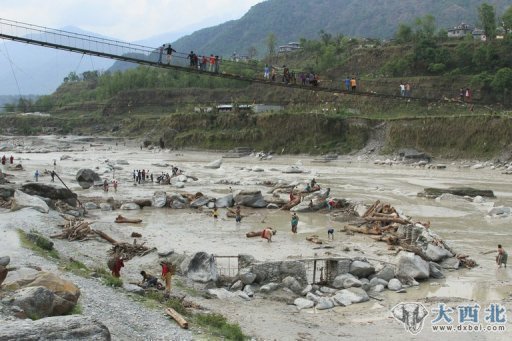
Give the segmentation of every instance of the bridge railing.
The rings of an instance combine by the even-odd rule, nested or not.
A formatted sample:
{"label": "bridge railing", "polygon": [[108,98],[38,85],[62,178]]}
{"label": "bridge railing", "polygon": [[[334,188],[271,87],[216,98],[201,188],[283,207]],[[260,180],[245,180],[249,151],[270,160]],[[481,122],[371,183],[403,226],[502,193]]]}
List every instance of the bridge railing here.
{"label": "bridge railing", "polygon": [[0,18],[0,33],[12,37],[20,37],[34,41],[34,43],[40,42],[77,49],[90,51],[105,54],[109,54],[115,56],[136,55],[138,59],[147,60],[158,59],[158,48],[153,48],[131,43],[78,33],[39,26]]}

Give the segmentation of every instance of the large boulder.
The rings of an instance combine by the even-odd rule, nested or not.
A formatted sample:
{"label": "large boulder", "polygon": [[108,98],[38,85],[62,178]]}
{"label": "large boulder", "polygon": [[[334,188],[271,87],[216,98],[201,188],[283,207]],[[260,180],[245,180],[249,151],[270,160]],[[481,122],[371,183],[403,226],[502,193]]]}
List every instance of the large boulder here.
{"label": "large boulder", "polygon": [[10,257],[8,256],[3,256],[1,257],[0,258],[0,266],[7,266],[10,262]]}
{"label": "large boulder", "polygon": [[394,278],[388,282],[388,286],[387,284],[389,290],[396,291],[400,290],[402,288],[402,284],[398,279]]}
{"label": "large boulder", "polygon": [[13,196],[14,196],[15,190],[16,190],[13,186],[9,185],[0,185],[0,197],[4,199],[5,200],[7,200]]}
{"label": "large boulder", "polygon": [[141,207],[137,204],[133,202],[129,202],[127,203],[123,203],[120,208],[122,210],[139,210],[140,208]]}
{"label": "large boulder", "polygon": [[19,190],[16,190],[12,201],[11,210],[14,211],[19,210],[25,208],[31,208],[36,210],[42,213],[48,213],[49,209],[48,205],[39,197],[31,196]]}
{"label": "large boulder", "polygon": [[374,277],[379,278],[383,280],[388,282],[390,280],[395,277],[395,267],[392,265],[385,265],[381,270],[376,273]]}
{"label": "large boulder", "polygon": [[44,287],[38,286],[36,287],[26,287],[18,290],[10,297],[6,300],[9,305],[20,307],[29,318],[36,319],[51,316],[60,315],[53,313],[53,305],[56,298],[55,294],[46,288]]}
{"label": "large boulder", "polygon": [[255,282],[262,284],[273,282],[281,282],[285,278],[289,276],[293,277],[298,280],[301,285],[307,285],[306,269],[304,263],[297,261],[278,261],[274,262],[257,263],[252,265],[252,271],[256,276]]}
{"label": "large boulder", "polygon": [[432,188],[425,188],[423,193],[417,194],[420,196],[425,196],[430,198],[434,198],[438,197],[444,193],[447,193],[463,197],[466,196],[471,197],[480,196],[490,198],[496,198],[492,190],[481,190],[468,187],[463,187],[459,188],[453,187],[448,189]]}
{"label": "large boulder", "polygon": [[303,288],[299,282],[294,277],[288,276],[289,277],[285,277],[282,282],[283,286],[284,286],[293,291],[294,293],[299,294],[301,293]]}
{"label": "large boulder", "polygon": [[222,159],[218,159],[211,162],[204,166],[205,168],[212,169],[217,169],[221,167],[222,163]]}
{"label": "large boulder", "polygon": [[97,173],[90,169],[81,169],[77,172],[76,176],[76,179],[79,184],[82,188],[87,189],[95,185],[101,185],[102,181],[100,177]]}
{"label": "large boulder", "polygon": [[327,207],[327,198],[330,192],[330,189],[325,189],[312,193],[306,196],[301,203],[290,209],[290,211],[295,212],[314,212]]}
{"label": "large boulder", "polygon": [[290,166],[289,166],[282,171],[283,173],[290,174],[296,174],[305,172],[298,166],[294,165]]}
{"label": "large boulder", "polygon": [[243,284],[247,285],[252,284],[255,280],[256,279],[256,275],[253,273],[252,273],[250,268],[242,268],[240,271],[238,276],[243,283]]}
{"label": "large boulder", "polygon": [[232,207],[234,203],[233,193],[232,195],[231,193],[221,198],[218,198],[215,202],[216,207],[221,208]]}
{"label": "large boulder", "polygon": [[61,279],[55,274],[47,272],[40,272],[31,283],[26,284],[26,287],[39,286],[45,287],[61,299],[56,301],[53,308],[54,314],[62,315],[70,312],[76,304],[80,295],[80,289],[76,285],[69,281]]}
{"label": "large boulder", "polygon": [[98,341],[111,341],[111,336],[107,327],[100,322],[94,319],[80,315],[71,315],[69,316],[49,317],[33,321],[29,319],[2,323],[2,328],[0,328],[0,340],[62,340],[85,341],[93,340]]}
{"label": "large boulder", "polygon": [[355,260],[350,265],[350,270],[349,272],[355,276],[361,278],[367,277],[375,272],[375,268],[370,264],[368,262]]}
{"label": "large boulder", "polygon": [[191,202],[190,207],[194,208],[198,208],[207,205],[212,199],[206,196],[202,196]]}
{"label": "large boulder", "polygon": [[429,243],[425,251],[424,250],[425,254],[431,261],[438,262],[446,258],[452,257],[453,255],[451,252],[442,247]]}
{"label": "large boulder", "polygon": [[240,205],[248,207],[257,208],[265,208],[268,203],[264,199],[262,193],[258,189],[254,191],[241,191],[236,195],[234,199],[236,205]]}
{"label": "large boulder", "polygon": [[29,195],[52,199],[53,200],[61,200],[65,202],[71,206],[76,207],[77,203],[77,195],[70,190],[66,188],[51,184],[47,184],[39,182],[35,182],[31,183],[26,183],[21,187],[21,191]]}
{"label": "large boulder", "polygon": [[429,263],[424,260],[419,256],[409,252],[400,252],[396,272],[396,277],[400,279],[407,279],[411,278],[416,279],[428,279],[430,274],[429,269]]}
{"label": "large boulder", "polygon": [[199,252],[193,255],[187,267],[186,272],[187,277],[193,280],[198,282],[205,283],[211,281],[215,282],[218,278],[218,272],[214,256],[203,252]]}
{"label": "large boulder", "polygon": [[430,277],[433,278],[437,279],[441,279],[445,277],[443,273],[442,272],[442,266],[437,263],[433,262],[429,262]]}
{"label": "large boulder", "polygon": [[369,297],[365,290],[358,288],[350,288],[348,289],[344,289],[337,292],[333,299],[339,304],[343,306],[347,306],[355,303],[359,303],[368,301]]}
{"label": "large boulder", "polygon": [[152,206],[157,208],[161,208],[165,206],[167,201],[167,197],[166,192],[162,191],[155,191],[153,195],[151,200],[151,204]]}
{"label": "large boulder", "polygon": [[450,257],[452,258],[447,258],[440,262],[439,264],[443,269],[454,270],[458,269],[460,265],[460,263],[459,259],[455,257]]}
{"label": "large boulder", "polygon": [[298,298],[294,300],[294,305],[296,305],[299,310],[311,308],[314,306],[315,302],[312,301],[304,298]]}
{"label": "large boulder", "polygon": [[337,276],[336,276],[332,283],[332,285],[335,289],[336,288],[340,289],[345,287],[344,284],[347,279],[356,279],[358,278],[349,273],[345,273]]}
{"label": "large boulder", "polygon": [[318,301],[316,307],[316,309],[321,310],[325,310],[333,308],[335,304],[332,298],[328,297],[320,297]]}
{"label": "large boulder", "polygon": [[2,265],[0,265],[0,288],[2,284],[7,276],[8,272],[6,266]]}
{"label": "large boulder", "polygon": [[14,289],[19,288],[9,300],[9,303],[20,307],[25,311],[28,316],[32,316],[40,318],[48,316],[63,315],[70,313],[76,304],[80,295],[80,289],[72,283],[62,279],[52,273],[44,272],[39,272],[37,274],[6,283],[6,287]]}

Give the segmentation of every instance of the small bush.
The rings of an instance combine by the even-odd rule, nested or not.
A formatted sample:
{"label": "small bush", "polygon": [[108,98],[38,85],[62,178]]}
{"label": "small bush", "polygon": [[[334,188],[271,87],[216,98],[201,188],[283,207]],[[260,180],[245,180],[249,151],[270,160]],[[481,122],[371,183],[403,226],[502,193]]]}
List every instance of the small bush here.
{"label": "small bush", "polygon": [[43,257],[48,258],[59,259],[60,257],[58,251],[53,248],[53,242],[52,242],[35,230],[31,230],[28,234],[24,231],[22,229],[18,229],[17,231],[22,246],[33,251]]}
{"label": "small bush", "polygon": [[71,258],[69,262],[65,264],[64,269],[65,270],[70,272],[76,275],[88,278],[90,275],[91,270],[84,264],[76,260],[72,259]]}
{"label": "small bush", "polygon": [[103,268],[97,267],[92,270],[96,275],[102,279],[102,283],[105,285],[113,287],[122,287],[123,283],[122,279],[120,278],[115,277],[109,272]]}
{"label": "small bush", "polygon": [[200,314],[196,315],[196,320],[198,325],[208,328],[211,332],[228,340],[242,341],[248,339],[243,333],[239,325],[237,324],[230,324],[225,317],[219,314],[212,313],[214,314]]}

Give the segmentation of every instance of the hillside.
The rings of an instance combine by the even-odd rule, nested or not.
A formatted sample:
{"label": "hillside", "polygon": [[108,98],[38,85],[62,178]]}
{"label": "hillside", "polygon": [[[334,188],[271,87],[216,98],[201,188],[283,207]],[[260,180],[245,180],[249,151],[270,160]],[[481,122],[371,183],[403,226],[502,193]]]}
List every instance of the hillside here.
{"label": "hillside", "polygon": [[200,54],[215,54],[229,56],[235,51],[244,55],[250,46],[255,46],[260,56],[266,53],[266,39],[270,33],[275,33],[278,45],[305,38],[310,39],[317,38],[321,30],[334,34],[356,37],[391,38],[396,30],[399,23],[412,23],[416,18],[431,14],[437,18],[438,27],[449,28],[462,22],[477,23],[477,7],[486,2],[496,7],[498,16],[510,5],[510,0],[388,0],[384,1],[366,0],[319,0],[315,1],[305,0],[269,0],[252,7],[241,19],[232,21],[213,27],[203,29],[177,40],[173,44],[178,51],[187,51],[192,50]]}

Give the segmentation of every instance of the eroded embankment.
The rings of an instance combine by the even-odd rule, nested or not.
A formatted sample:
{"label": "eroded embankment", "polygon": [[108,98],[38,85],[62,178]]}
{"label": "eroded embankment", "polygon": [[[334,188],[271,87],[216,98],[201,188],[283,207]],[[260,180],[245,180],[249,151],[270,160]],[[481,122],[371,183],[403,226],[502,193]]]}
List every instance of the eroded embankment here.
{"label": "eroded embankment", "polygon": [[341,115],[318,113],[294,114],[281,112],[261,114],[235,113],[176,113],[156,117],[136,116],[113,120],[106,117],[79,115],[68,118],[40,117],[4,117],[3,133],[18,135],[57,133],[92,134],[96,133],[111,134],[126,138],[144,138],[147,142],[158,145],[161,139],[167,148],[195,148],[225,150],[240,146],[246,146],[254,149],[288,153],[310,153],[314,154],[329,153],[347,154],[361,150],[370,142],[386,153],[393,153],[402,148],[414,148],[428,153],[435,157],[452,158],[508,158],[508,150],[512,142],[512,119],[504,116],[448,116],[405,118],[392,120],[345,117]]}

